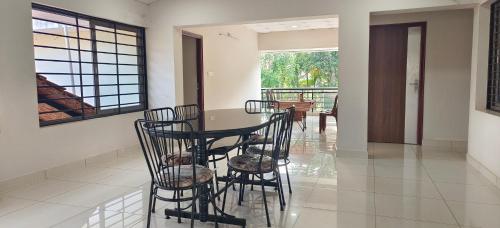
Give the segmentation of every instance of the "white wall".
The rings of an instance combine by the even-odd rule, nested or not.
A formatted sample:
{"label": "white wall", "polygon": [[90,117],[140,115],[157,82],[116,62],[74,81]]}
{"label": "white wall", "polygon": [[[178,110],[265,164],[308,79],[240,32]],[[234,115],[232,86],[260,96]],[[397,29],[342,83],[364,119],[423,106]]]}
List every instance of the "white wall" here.
{"label": "white wall", "polygon": [[389,15],[377,15],[371,17],[371,24],[388,24],[414,22],[427,22],[426,54],[425,71],[423,137],[424,143],[438,141],[467,141],[468,129],[469,90],[470,84],[470,66],[472,46],[472,30],[473,12],[470,8],[463,10],[454,10],[420,13],[416,13]]}
{"label": "white wall", "polygon": [[[219,26],[188,28],[186,30],[199,35],[203,35],[204,83],[204,94],[205,110],[236,108],[243,108],[245,100],[252,99],[259,99],[261,86],[260,83],[260,72],[257,33],[243,25],[236,25],[234,26]],[[234,38],[219,35],[219,33],[225,34],[230,33]]]}
{"label": "white wall", "polygon": [[[493,173],[497,178],[500,177],[500,115],[497,113],[489,113],[486,109],[486,92],[488,69],[489,24],[489,5],[484,5],[475,8],[474,13],[473,49],[472,60],[471,87],[470,94],[469,135],[468,151],[469,155],[482,164],[487,169],[487,173]],[[500,181],[497,185],[500,186]]]}
{"label": "white wall", "polygon": [[360,0],[356,1],[348,0],[311,0],[307,1],[299,0],[256,0],[252,1],[242,0],[176,0],[172,1],[157,1],[150,5],[150,27],[148,31],[148,56],[150,60],[148,68],[150,88],[150,101],[153,106],[172,105],[183,100],[178,97],[182,97],[182,68],[179,62],[181,58],[175,44],[179,36],[173,26],[212,24],[253,23],[261,21],[282,19],[287,18],[294,19],[302,17],[339,15],[339,47],[340,51],[339,76],[340,89],[339,112],[339,127],[337,140],[337,148],[342,151],[357,151],[366,153],[367,147],[368,74],[368,56],[369,18],[370,12],[420,9],[469,7],[478,0]]}
{"label": "white wall", "polygon": [[[31,0],[2,0],[0,4],[0,26],[3,32],[0,37],[0,108],[0,181],[28,174],[85,158],[96,154],[108,152],[129,147],[138,144],[133,128],[133,121],[142,114],[137,113],[108,117],[40,128],[38,118],[32,29],[31,22]],[[39,2],[75,11],[131,24],[144,26],[146,22],[144,16],[147,11],[147,6],[131,0],[88,0],[84,1],[70,0],[60,1],[52,0],[44,0]]]}
{"label": "white wall", "polygon": [[281,32],[259,33],[258,36],[259,50],[270,51],[289,50],[312,49],[325,49],[338,48],[338,29],[310,29],[312,30],[307,30],[287,31]]}

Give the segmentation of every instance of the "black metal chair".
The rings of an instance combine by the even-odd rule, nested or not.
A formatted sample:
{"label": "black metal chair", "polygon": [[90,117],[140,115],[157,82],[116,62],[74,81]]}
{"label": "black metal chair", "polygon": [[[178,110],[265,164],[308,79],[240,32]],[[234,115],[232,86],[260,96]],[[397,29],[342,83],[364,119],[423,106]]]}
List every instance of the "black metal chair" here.
{"label": "black metal chair", "polygon": [[245,103],[245,111],[250,114],[254,114],[270,112],[274,112],[279,109],[279,102],[274,100],[247,100]]}
{"label": "black metal chair", "polygon": [[144,116],[145,120],[152,121],[166,121],[175,120],[176,118],[175,114],[174,109],[173,109],[169,107],[163,107],[165,108],[161,108],[146,110],[144,112]]}
{"label": "black metal chair", "polygon": [[[148,212],[147,227],[150,227],[150,222],[154,199],[177,203],[178,219],[178,223],[181,223],[181,211],[191,208],[192,213],[191,220],[191,227],[194,227],[194,216],[196,212],[196,201],[201,191],[201,186],[210,185],[210,200],[214,209],[215,216],[217,216],[217,211],[214,199],[215,195],[213,184],[213,174],[210,169],[199,165],[184,165],[173,158],[185,153],[184,142],[188,142],[191,148],[196,148],[195,139],[191,125],[185,121],[156,121],[136,120],[135,127],[151,178],[151,186]],[[170,191],[173,192],[173,198],[158,195],[158,190]],[[186,197],[182,197],[180,192],[186,190],[192,190],[191,196]],[[191,200],[191,204],[181,209],[181,202],[186,202]],[[197,164],[196,160],[196,156],[192,156],[192,164]],[[180,125],[184,125],[182,131],[179,131]],[[217,221],[215,224],[218,227]]]}
{"label": "black metal chair", "polygon": [[196,104],[189,104],[185,105],[174,106],[175,115],[177,120],[184,120],[188,121],[191,120],[198,120],[200,117],[201,112],[199,106]]}
{"label": "black metal chair", "polygon": [[[270,100],[271,101],[265,100],[247,100],[245,103],[245,111],[250,114],[271,113],[278,112],[279,110],[279,103],[278,101]],[[249,143],[247,144],[252,145],[259,145],[264,143],[263,129],[262,129],[255,132],[251,135],[251,139]]]}
{"label": "black metal chair", "polygon": [[[285,168],[289,190],[289,193],[292,194],[292,190],[288,168],[287,168],[290,163],[289,156],[293,126],[294,120],[295,110],[293,107],[288,109],[290,118],[287,119],[285,139],[281,142],[284,144],[280,146],[279,157],[280,162],[278,164],[279,167],[285,167]],[[259,154],[263,152],[266,155],[271,156],[274,148],[271,148],[267,145],[262,144],[260,145],[255,144],[248,147],[246,152],[250,154]],[[285,204],[284,198],[283,203]],[[253,184],[252,189],[253,191]]]}
{"label": "black metal chair", "polygon": [[[248,180],[249,175],[255,175],[260,181],[265,209],[266,213],[267,225],[269,228],[271,225],[268,209],[265,188],[266,183],[272,183],[278,191],[280,205],[280,209],[284,210],[282,185],[278,167],[279,153],[286,137],[286,126],[290,116],[290,111],[288,110],[281,113],[276,113],[271,116],[268,124],[265,128],[264,134],[266,139],[264,143],[263,148],[267,147],[272,148],[271,156],[266,155],[264,151],[258,154],[253,154],[247,153],[230,158],[228,165],[228,170],[227,174],[228,180],[226,184],[223,200],[222,211],[224,211],[227,194],[228,185],[234,185],[235,181],[240,181],[240,189],[238,203],[239,206],[244,197],[245,184]],[[271,179],[266,179],[264,175],[272,172],[273,176]]]}

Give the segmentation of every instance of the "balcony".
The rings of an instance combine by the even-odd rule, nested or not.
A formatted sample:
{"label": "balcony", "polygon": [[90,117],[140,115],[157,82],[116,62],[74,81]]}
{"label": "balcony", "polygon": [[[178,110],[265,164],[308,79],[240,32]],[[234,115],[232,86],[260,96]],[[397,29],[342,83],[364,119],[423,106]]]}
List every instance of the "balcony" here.
{"label": "balcony", "polygon": [[268,97],[268,91],[272,91],[275,100],[298,100],[299,94],[303,94],[305,100],[314,100],[316,103],[311,112],[319,112],[332,109],[335,98],[338,93],[338,87],[323,87],[321,88],[261,88],[261,98],[264,100],[272,99]]}

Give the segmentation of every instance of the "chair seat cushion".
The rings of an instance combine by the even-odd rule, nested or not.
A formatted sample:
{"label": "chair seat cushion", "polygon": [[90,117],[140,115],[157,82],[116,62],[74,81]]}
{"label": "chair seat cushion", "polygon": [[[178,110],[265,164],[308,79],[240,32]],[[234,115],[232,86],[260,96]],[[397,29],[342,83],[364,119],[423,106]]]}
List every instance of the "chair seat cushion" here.
{"label": "chair seat cushion", "polygon": [[[171,174],[170,172],[170,176],[167,176],[167,171],[165,170],[162,176],[170,187],[179,188],[185,188],[192,187],[193,183],[193,166],[189,165],[180,165],[182,166],[171,167],[167,170],[169,170],[171,173],[173,168],[176,175]],[[213,174],[212,170],[203,166],[197,165],[195,166],[196,172],[196,185],[204,184],[212,180]]]}
{"label": "chair seat cushion", "polygon": [[[260,135],[256,134],[256,135],[251,136],[251,141],[248,143],[251,145],[255,145],[264,144],[266,142],[266,138],[265,135]],[[273,140],[271,136],[269,136],[269,138],[267,140],[268,143],[272,143]]]}
{"label": "chair seat cushion", "polygon": [[255,154],[242,154],[244,155],[239,155],[231,158],[228,163],[228,166],[237,171],[240,171],[254,173],[262,172],[263,173],[267,173],[272,171],[272,158],[266,155],[263,155],[262,159],[262,163],[260,165],[260,170],[259,167],[259,162],[261,155]]}
{"label": "chair seat cushion", "polygon": [[[263,146],[249,146],[246,151],[247,153],[252,154],[260,154],[263,152],[262,147]],[[264,155],[271,157],[272,157],[272,151],[271,146],[266,146],[266,147],[264,150]],[[283,149],[281,149],[279,155],[278,159],[285,159],[286,157],[286,151]]]}
{"label": "chair seat cushion", "polygon": [[162,155],[161,160],[162,158],[162,164],[165,166],[186,165],[188,165],[192,164],[193,159],[192,154],[192,152],[184,151],[182,153],[178,152],[172,153],[174,154]]}

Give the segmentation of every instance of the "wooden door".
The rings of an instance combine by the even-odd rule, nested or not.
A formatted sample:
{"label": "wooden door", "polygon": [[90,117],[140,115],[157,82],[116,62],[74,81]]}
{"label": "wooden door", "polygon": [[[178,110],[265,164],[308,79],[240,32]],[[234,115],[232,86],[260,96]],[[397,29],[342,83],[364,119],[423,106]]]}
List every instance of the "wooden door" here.
{"label": "wooden door", "polygon": [[371,26],[370,31],[369,60],[369,84],[368,129],[368,141],[372,142],[395,143],[404,143],[405,113],[406,83],[406,72],[407,50],[408,28],[406,25],[384,25],[380,26]]}

